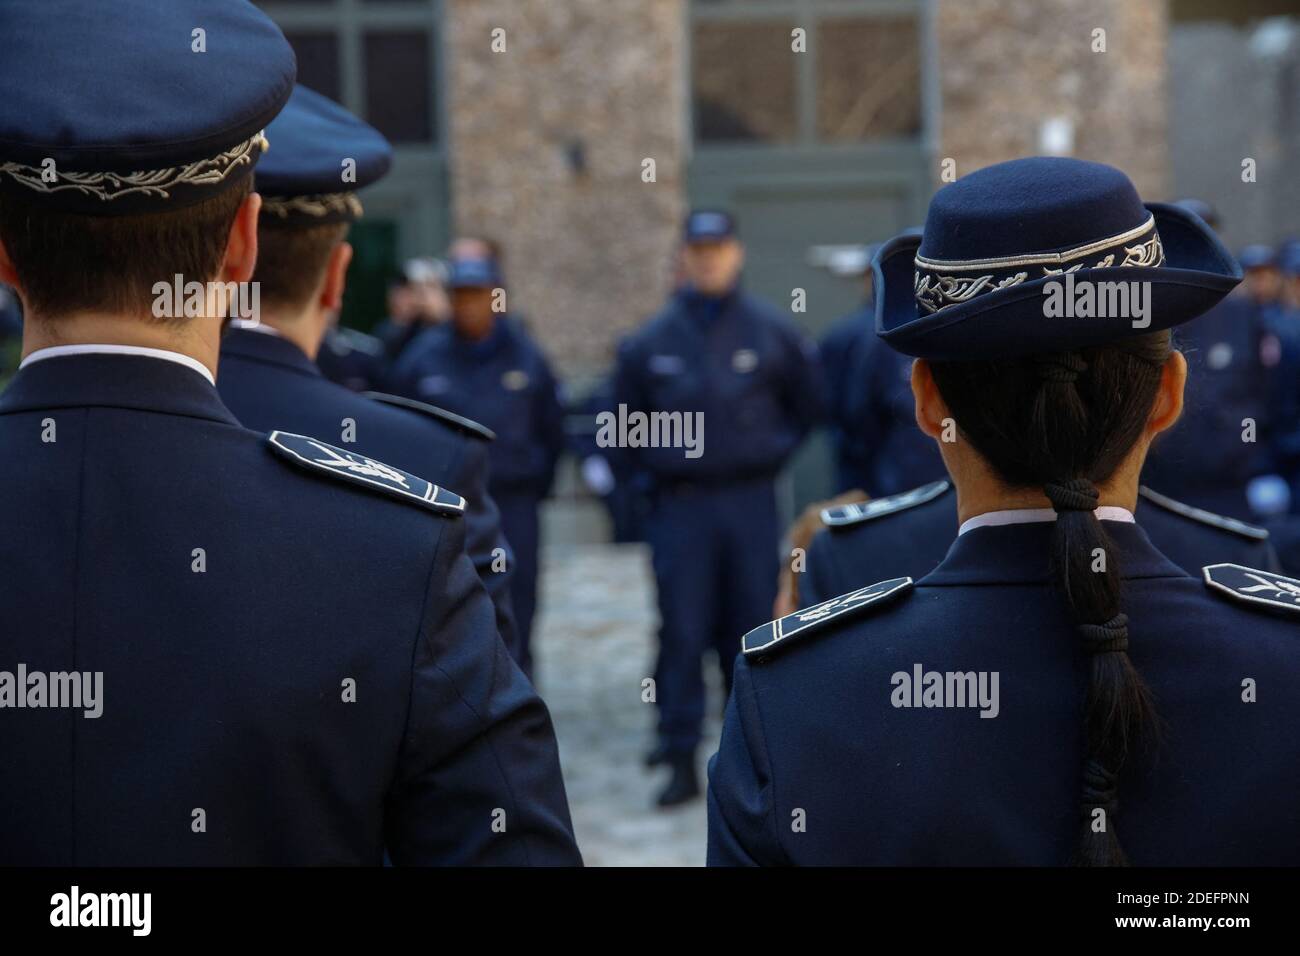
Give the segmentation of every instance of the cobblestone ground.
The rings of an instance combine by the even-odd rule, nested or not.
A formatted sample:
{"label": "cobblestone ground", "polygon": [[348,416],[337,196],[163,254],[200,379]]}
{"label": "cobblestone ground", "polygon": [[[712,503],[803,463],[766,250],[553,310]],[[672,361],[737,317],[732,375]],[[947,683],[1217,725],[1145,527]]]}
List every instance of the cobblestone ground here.
{"label": "cobblestone ground", "polygon": [[[550,547],[544,555],[541,604],[534,637],[538,685],[551,710],[556,725],[562,764],[578,842],[588,866],[698,866],[704,863],[706,827],[704,797],[670,811],[656,810],[652,800],[666,782],[666,769],[645,770],[641,759],[653,740],[654,706],[641,700],[641,682],[652,674],[658,617],[648,551],[643,545],[565,544]],[[706,761],[716,750],[720,724],[722,685],[715,666],[710,666],[710,719],[699,755],[702,787]]]}

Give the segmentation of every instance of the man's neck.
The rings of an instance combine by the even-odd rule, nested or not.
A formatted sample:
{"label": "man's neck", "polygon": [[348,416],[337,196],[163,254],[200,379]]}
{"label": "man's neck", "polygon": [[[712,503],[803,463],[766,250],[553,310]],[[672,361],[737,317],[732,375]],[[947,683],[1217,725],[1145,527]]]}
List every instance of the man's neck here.
{"label": "man's neck", "polygon": [[47,321],[33,314],[24,323],[22,353],[23,358],[39,350],[57,346],[84,345],[123,345],[164,350],[187,356],[201,363],[215,378],[218,362],[221,319],[208,317],[186,319],[177,324],[150,317],[105,313],[80,313]]}
{"label": "man's neck", "polygon": [[274,330],[276,334],[295,345],[314,361],[318,355],[328,327],[328,316],[316,310],[292,316],[281,314],[263,314],[261,318],[262,323]]}

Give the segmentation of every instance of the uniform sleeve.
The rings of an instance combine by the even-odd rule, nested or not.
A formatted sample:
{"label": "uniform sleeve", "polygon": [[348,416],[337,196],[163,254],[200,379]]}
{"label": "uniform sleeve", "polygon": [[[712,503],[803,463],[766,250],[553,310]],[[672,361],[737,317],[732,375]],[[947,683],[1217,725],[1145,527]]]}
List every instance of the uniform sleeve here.
{"label": "uniform sleeve", "polygon": [[451,479],[451,489],[466,499],[467,507],[465,516],[466,550],[494,606],[497,629],[511,656],[517,658],[520,650],[513,609],[510,598],[510,584],[513,577],[514,559],[502,531],[498,508],[488,489],[488,447],[486,443],[470,438]]}
{"label": "uniform sleeve", "polygon": [[[640,368],[632,342],[625,339],[618,345],[613,384],[613,399],[610,410],[616,412],[619,405],[624,405],[630,410],[654,411],[645,399],[642,381],[640,377]],[[622,462],[629,468],[640,467],[641,461],[638,449],[631,447],[618,449]]]}
{"label": "uniform sleeve", "polygon": [[707,861],[708,866],[755,866],[788,865],[789,861],[780,845],[772,795],[773,783],[749,665],[739,657],[734,666],[733,690],[728,702],[719,749],[709,762]]}
{"label": "uniform sleeve", "polygon": [[549,491],[558,461],[565,448],[567,441],[565,426],[565,409],[559,386],[544,355],[534,346],[540,383],[537,391],[539,406],[535,409],[538,440],[542,443],[544,454],[544,473],[540,491],[545,494]]}
{"label": "uniform sleeve", "polygon": [[821,369],[817,346],[813,341],[787,323],[783,323],[786,354],[786,371],[783,389],[786,407],[801,437],[827,420],[829,403],[826,384]]}
{"label": "uniform sleeve", "polygon": [[441,532],[413,660],[407,724],[386,806],[384,839],[392,860],[399,865],[581,865],[581,858],[575,842],[549,711],[508,653],[495,628],[493,608],[464,549],[464,533],[454,520]]}

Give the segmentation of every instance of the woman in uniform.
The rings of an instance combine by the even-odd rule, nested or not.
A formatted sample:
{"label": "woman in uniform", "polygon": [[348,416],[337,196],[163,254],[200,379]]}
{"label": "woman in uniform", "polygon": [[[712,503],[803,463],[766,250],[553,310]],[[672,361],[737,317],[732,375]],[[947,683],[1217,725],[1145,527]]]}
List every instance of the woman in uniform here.
{"label": "woman in uniform", "polygon": [[1194,578],[1157,551],[1133,517],[1141,468],[1152,440],[1178,420],[1187,370],[1168,330],[1208,310],[1239,282],[1240,268],[1202,222],[1176,207],[1142,203],[1127,177],[1112,167],[1070,159],[1032,158],[987,167],[940,190],[932,200],[923,236],[897,238],[876,257],[877,333],[891,346],[914,357],[913,386],[919,425],[937,442],[957,493],[959,536],[938,566],[916,582],[902,574],[782,618],[745,635],[718,755],[710,764],[708,857],[711,864],[1098,865],[1272,865],[1300,863],[1300,741],[1300,582],[1236,564],[1211,565]]}

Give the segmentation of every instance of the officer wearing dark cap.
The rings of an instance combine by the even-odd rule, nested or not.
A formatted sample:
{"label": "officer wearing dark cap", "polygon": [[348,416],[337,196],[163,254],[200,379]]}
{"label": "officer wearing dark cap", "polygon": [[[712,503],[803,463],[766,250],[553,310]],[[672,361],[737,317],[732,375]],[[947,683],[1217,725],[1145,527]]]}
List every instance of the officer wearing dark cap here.
{"label": "officer wearing dark cap", "polygon": [[[892,240],[876,257],[877,327],[887,344],[919,359],[913,381],[918,423],[937,441],[954,419],[957,440],[939,442],[957,496],[958,536],[938,566],[918,580],[899,573],[760,627],[745,635],[719,751],[710,770],[708,858],[711,864],[1114,865],[1293,865],[1300,861],[1300,823],[1292,797],[1300,788],[1300,743],[1277,729],[1300,722],[1300,582],[1223,561],[1189,575],[1157,550],[1133,515],[1145,449],[1179,415],[1187,368],[1167,331],[1207,311],[1242,278],[1237,264],[1201,220],[1174,206],[1141,202],[1125,175],[1112,167],[1065,158],[1032,158],[986,167],[942,188],[932,199],[923,236]],[[1144,282],[1151,309],[1064,313],[1058,308],[1067,283]]]}
{"label": "officer wearing dark cap", "polygon": [[[1252,479],[1270,470],[1269,449],[1273,426],[1270,377],[1280,358],[1279,344],[1246,296],[1227,296],[1196,323],[1175,335],[1179,349],[1187,356],[1191,384],[1182,421],[1154,445],[1143,477],[1151,486],[1193,506],[1249,522],[1254,516],[1246,491]],[[1183,200],[1177,205],[1215,228],[1218,216],[1201,200]]]}
{"label": "officer wearing dark cap", "polygon": [[[956,491],[949,480],[941,479],[897,495],[828,507],[820,512],[825,528],[815,534],[807,550],[806,568],[797,581],[800,606],[811,606],[896,573],[920,579],[942,561],[958,532]],[[1227,562],[1273,571],[1283,571],[1266,529],[1197,509],[1140,486],[1134,516],[1156,548],[1191,575],[1210,563]]]}
{"label": "officer wearing dark cap", "polygon": [[668,762],[673,775],[657,801],[666,807],[697,796],[696,755],[705,705],[702,657],[712,648],[728,682],[738,634],[768,616],[777,587],[779,529],[774,479],[823,412],[822,384],[817,373],[815,349],[779,311],[738,288],[743,252],[732,217],[722,211],[698,210],[686,217],[682,263],[688,282],[653,319],[619,346],[615,393],[618,406],[631,413],[680,415],[683,422],[699,422],[702,443],[694,449],[669,442],[628,442],[627,454],[654,481],[654,501],[648,522],[661,621],[655,692],[659,710],[659,741],[647,762]]}
{"label": "officer wearing dark cap", "polygon": [[420,332],[394,364],[388,386],[391,392],[422,402],[429,402],[483,422],[497,435],[489,450],[489,489],[500,510],[502,528],[516,558],[511,593],[519,637],[521,666],[531,675],[533,664],[530,639],[537,602],[540,538],[539,509],[552,484],[557,461],[565,446],[564,413],[556,380],[540,347],[513,316],[496,310],[504,303],[504,282],[494,259],[461,257],[450,262],[451,321]]}
{"label": "officer wearing dark cap", "polygon": [[0,762],[0,863],[73,865],[320,864],[397,863],[577,863],[549,715],[497,634],[491,603],[464,549],[464,499],[415,475],[317,438],[246,430],[222,403],[214,385],[222,324],[254,274],[260,198],[248,191],[267,127],[291,95],[295,71],[292,51],[277,27],[246,1],[50,0],[0,5],[0,162],[0,281],[15,287],[26,312],[23,367],[0,399],[0,498],[8,506],[0,548]]}
{"label": "officer wearing dark cap", "polygon": [[264,201],[259,227],[259,262],[253,279],[260,287],[261,316],[236,323],[223,341],[219,390],[224,402],[243,424],[260,431],[286,430],[317,436],[455,489],[469,502],[464,519],[468,552],[496,607],[498,629],[513,652],[518,644],[509,595],[510,562],[496,506],[487,491],[490,430],[432,406],[384,396],[364,397],[324,378],[312,359],[322,353],[322,338],[342,300],[352,248],[345,241],[349,226],[363,211],[356,192],[385,175],[391,162],[391,148],[382,135],[322,95],[299,85],[267,132],[277,147],[258,166],[255,183]]}

